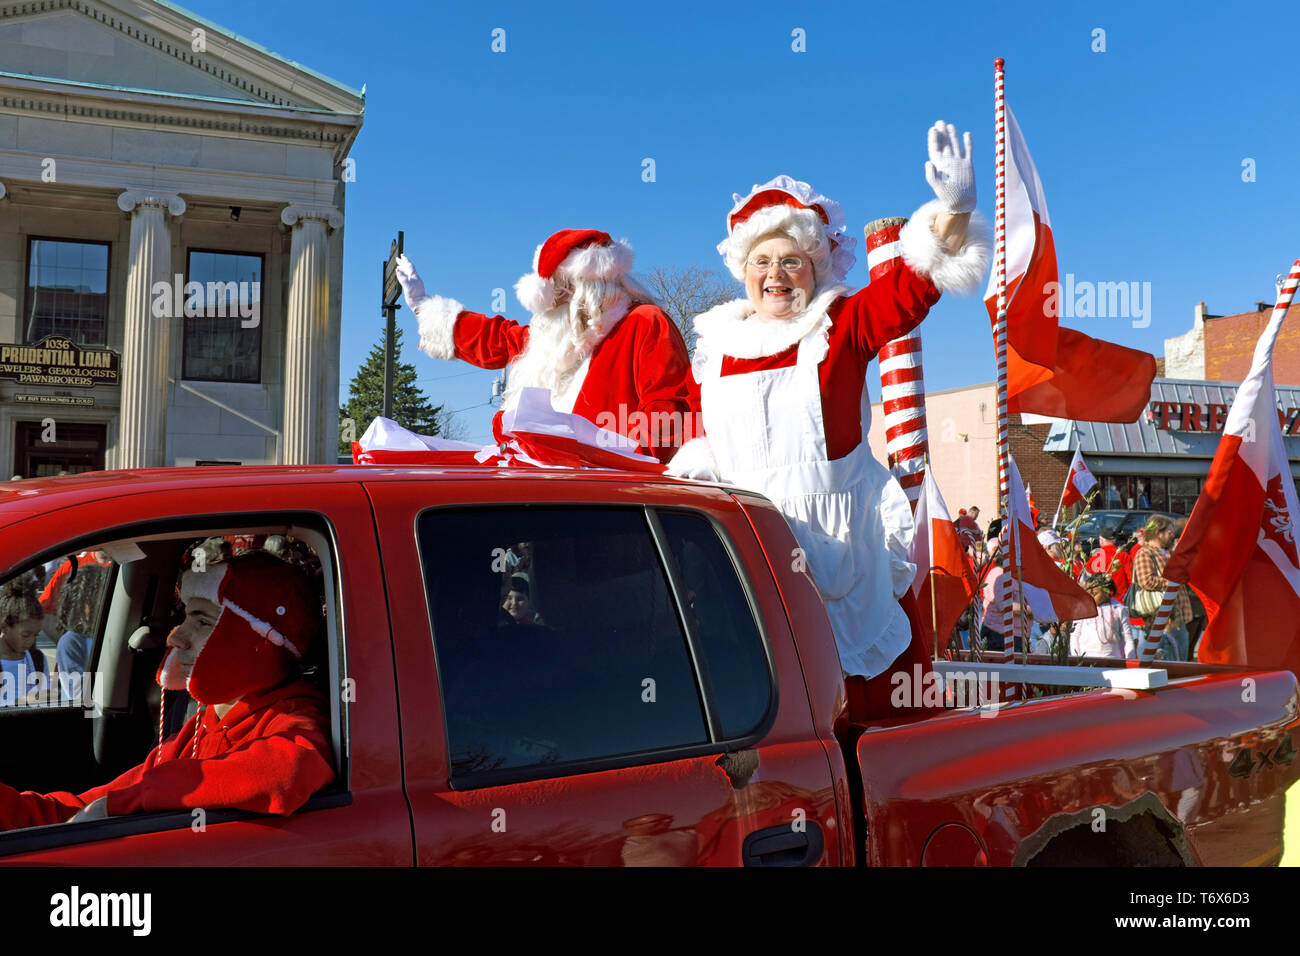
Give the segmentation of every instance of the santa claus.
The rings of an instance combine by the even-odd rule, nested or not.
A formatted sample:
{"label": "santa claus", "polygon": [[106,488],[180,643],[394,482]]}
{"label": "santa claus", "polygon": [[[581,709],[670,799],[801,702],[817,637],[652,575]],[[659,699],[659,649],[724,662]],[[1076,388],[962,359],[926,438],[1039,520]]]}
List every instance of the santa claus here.
{"label": "santa claus", "polygon": [[[536,248],[532,273],[521,278],[515,287],[520,302],[532,315],[529,325],[470,311],[453,299],[427,294],[419,275],[405,255],[397,259],[397,274],[409,306],[418,318],[421,350],[438,359],[460,358],[482,368],[495,369],[509,365],[503,408],[513,407],[523,387],[549,388],[555,410],[576,414],[601,427],[616,430],[639,443],[638,451],[668,461],[679,448],[689,409],[689,358],[682,334],[629,273],[634,258],[630,246],[600,231],[563,229]],[[499,412],[493,433],[501,435]]]}
{"label": "santa claus", "polygon": [[[727,218],[727,237],[718,247],[733,275],[745,283],[747,297],[720,306],[694,319],[698,338],[693,362],[706,437],[690,440],[670,465],[670,472],[685,477],[714,478],[764,493],[785,513],[829,612],[845,673],[869,678],[886,673],[913,642],[909,621],[897,599],[907,592],[916,568],[906,559],[914,525],[906,495],[867,446],[870,406],[864,388],[867,365],[885,343],[914,329],[944,291],[977,291],[988,265],[990,243],[983,228],[967,230],[976,199],[969,133],[962,148],[954,128],[940,122],[930,132],[926,176],[939,197],[916,212],[898,237],[903,265],[855,293],[842,283],[856,259],[841,207],[806,184],[784,175],[737,196]],[[889,686],[873,680],[867,709],[889,711]]]}

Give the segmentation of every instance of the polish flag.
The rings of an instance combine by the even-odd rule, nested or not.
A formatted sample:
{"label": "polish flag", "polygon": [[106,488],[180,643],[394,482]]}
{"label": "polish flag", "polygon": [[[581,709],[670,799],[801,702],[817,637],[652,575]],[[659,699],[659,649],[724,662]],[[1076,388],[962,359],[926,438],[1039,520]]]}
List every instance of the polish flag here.
{"label": "polish flag", "polygon": [[[1156,368],[1153,355],[1099,340],[1059,326],[1060,288],[1052,230],[1043,188],[1012,110],[1006,105],[1005,220],[1005,267],[1007,302],[1007,351],[1008,411],[1088,421],[1131,423],[1137,420],[1148,403]],[[995,325],[997,317],[998,270],[994,268],[986,294],[986,306]]]}
{"label": "polish flag", "polygon": [[[1012,577],[1019,565],[1024,598],[1034,620],[1040,623],[1075,620],[1095,617],[1097,613],[1096,603],[1088,593],[1058,567],[1039,542],[1031,522],[1029,506],[1021,479],[1013,458],[1008,453],[1008,514],[1001,533],[1002,547],[1007,550]],[[1002,580],[1010,580],[1010,576],[1003,575]]]}
{"label": "polish flag", "polygon": [[1059,523],[1060,514],[1066,508],[1085,500],[1087,495],[1097,484],[1097,480],[1091,473],[1083,459],[1080,450],[1076,449],[1067,476],[1062,496],[1053,524]]}
{"label": "polish flag", "polygon": [[1170,582],[1190,584],[1206,607],[1209,623],[1199,645],[1198,658],[1201,662],[1288,669],[1300,675],[1300,567],[1294,525],[1300,509],[1278,418],[1271,361],[1273,349],[1300,278],[1300,263],[1298,259],[1279,293],[1278,303],[1256,346],[1250,370],[1236,394],[1206,482],[1164,571]]}
{"label": "polish flag", "polygon": [[914,517],[916,529],[908,558],[918,568],[910,589],[918,605],[917,623],[925,636],[927,653],[934,648],[937,634],[943,647],[962,614],[975,598],[978,588],[973,569],[966,555],[961,533],[955,527],[930,472],[926,470]]}

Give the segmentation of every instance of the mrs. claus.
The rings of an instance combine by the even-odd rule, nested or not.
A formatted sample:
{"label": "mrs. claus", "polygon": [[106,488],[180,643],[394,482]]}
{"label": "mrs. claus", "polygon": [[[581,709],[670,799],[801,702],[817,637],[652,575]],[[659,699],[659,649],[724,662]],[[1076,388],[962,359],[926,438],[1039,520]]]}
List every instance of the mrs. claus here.
{"label": "mrs. claus", "polygon": [[864,388],[867,365],[884,344],[916,327],[944,291],[976,292],[988,266],[990,245],[983,222],[967,231],[977,201],[968,132],[963,150],[953,127],[940,123],[930,130],[926,176],[938,198],[919,208],[900,233],[902,265],[856,293],[841,283],[856,259],[840,205],[789,176],[779,176],[736,200],[727,218],[728,236],[718,247],[734,277],[744,282],[747,297],[717,307],[694,319],[698,338],[693,362],[705,435],[688,441],[670,464],[670,473],[685,477],[715,479],[764,493],[784,512],[828,610],[845,674],[881,679],[867,683],[867,710],[879,715],[889,711],[888,669],[909,659],[912,631],[898,599],[909,588],[915,568],[906,558],[914,526],[908,501],[900,486],[872,455],[866,440],[871,409]]}

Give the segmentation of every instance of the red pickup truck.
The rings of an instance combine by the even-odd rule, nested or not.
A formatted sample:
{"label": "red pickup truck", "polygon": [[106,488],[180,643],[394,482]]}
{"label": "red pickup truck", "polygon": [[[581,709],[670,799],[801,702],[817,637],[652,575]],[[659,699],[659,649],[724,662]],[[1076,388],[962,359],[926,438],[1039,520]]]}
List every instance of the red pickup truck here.
{"label": "red pickup truck", "polygon": [[905,708],[888,720],[859,720],[851,710],[827,616],[783,517],[764,498],[725,487],[608,471],[285,466],[113,472],[0,484],[0,581],[88,550],[112,561],[95,613],[90,671],[75,698],[0,708],[0,781],[21,789],[81,792],[140,762],[158,736],[159,693],[153,677],[176,612],[175,582],[187,548],[210,535],[248,542],[279,534],[313,551],[322,564],[328,631],[312,675],[330,695],[337,779],[288,818],[224,809],[151,813],[0,833],[0,862],[8,864],[285,864],[836,865],[1268,864],[1280,858],[1284,791],[1293,782],[1297,689],[1293,674],[1172,665],[1149,689],[1103,688],[944,710]]}

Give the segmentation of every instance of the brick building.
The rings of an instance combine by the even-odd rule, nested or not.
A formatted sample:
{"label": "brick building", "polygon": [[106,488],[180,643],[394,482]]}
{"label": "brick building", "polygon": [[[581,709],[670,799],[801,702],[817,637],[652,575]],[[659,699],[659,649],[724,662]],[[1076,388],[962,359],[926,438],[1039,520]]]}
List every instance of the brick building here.
{"label": "brick building", "polygon": [[[1240,382],[1248,372],[1255,345],[1271,314],[1273,303],[1260,301],[1254,310],[1230,315],[1218,316],[1207,313],[1204,301],[1196,304],[1193,327],[1183,335],[1164,340],[1167,375],[1172,378],[1230,382]],[[1273,365],[1275,385],[1300,385],[1300,305],[1292,305],[1274,348]]]}

